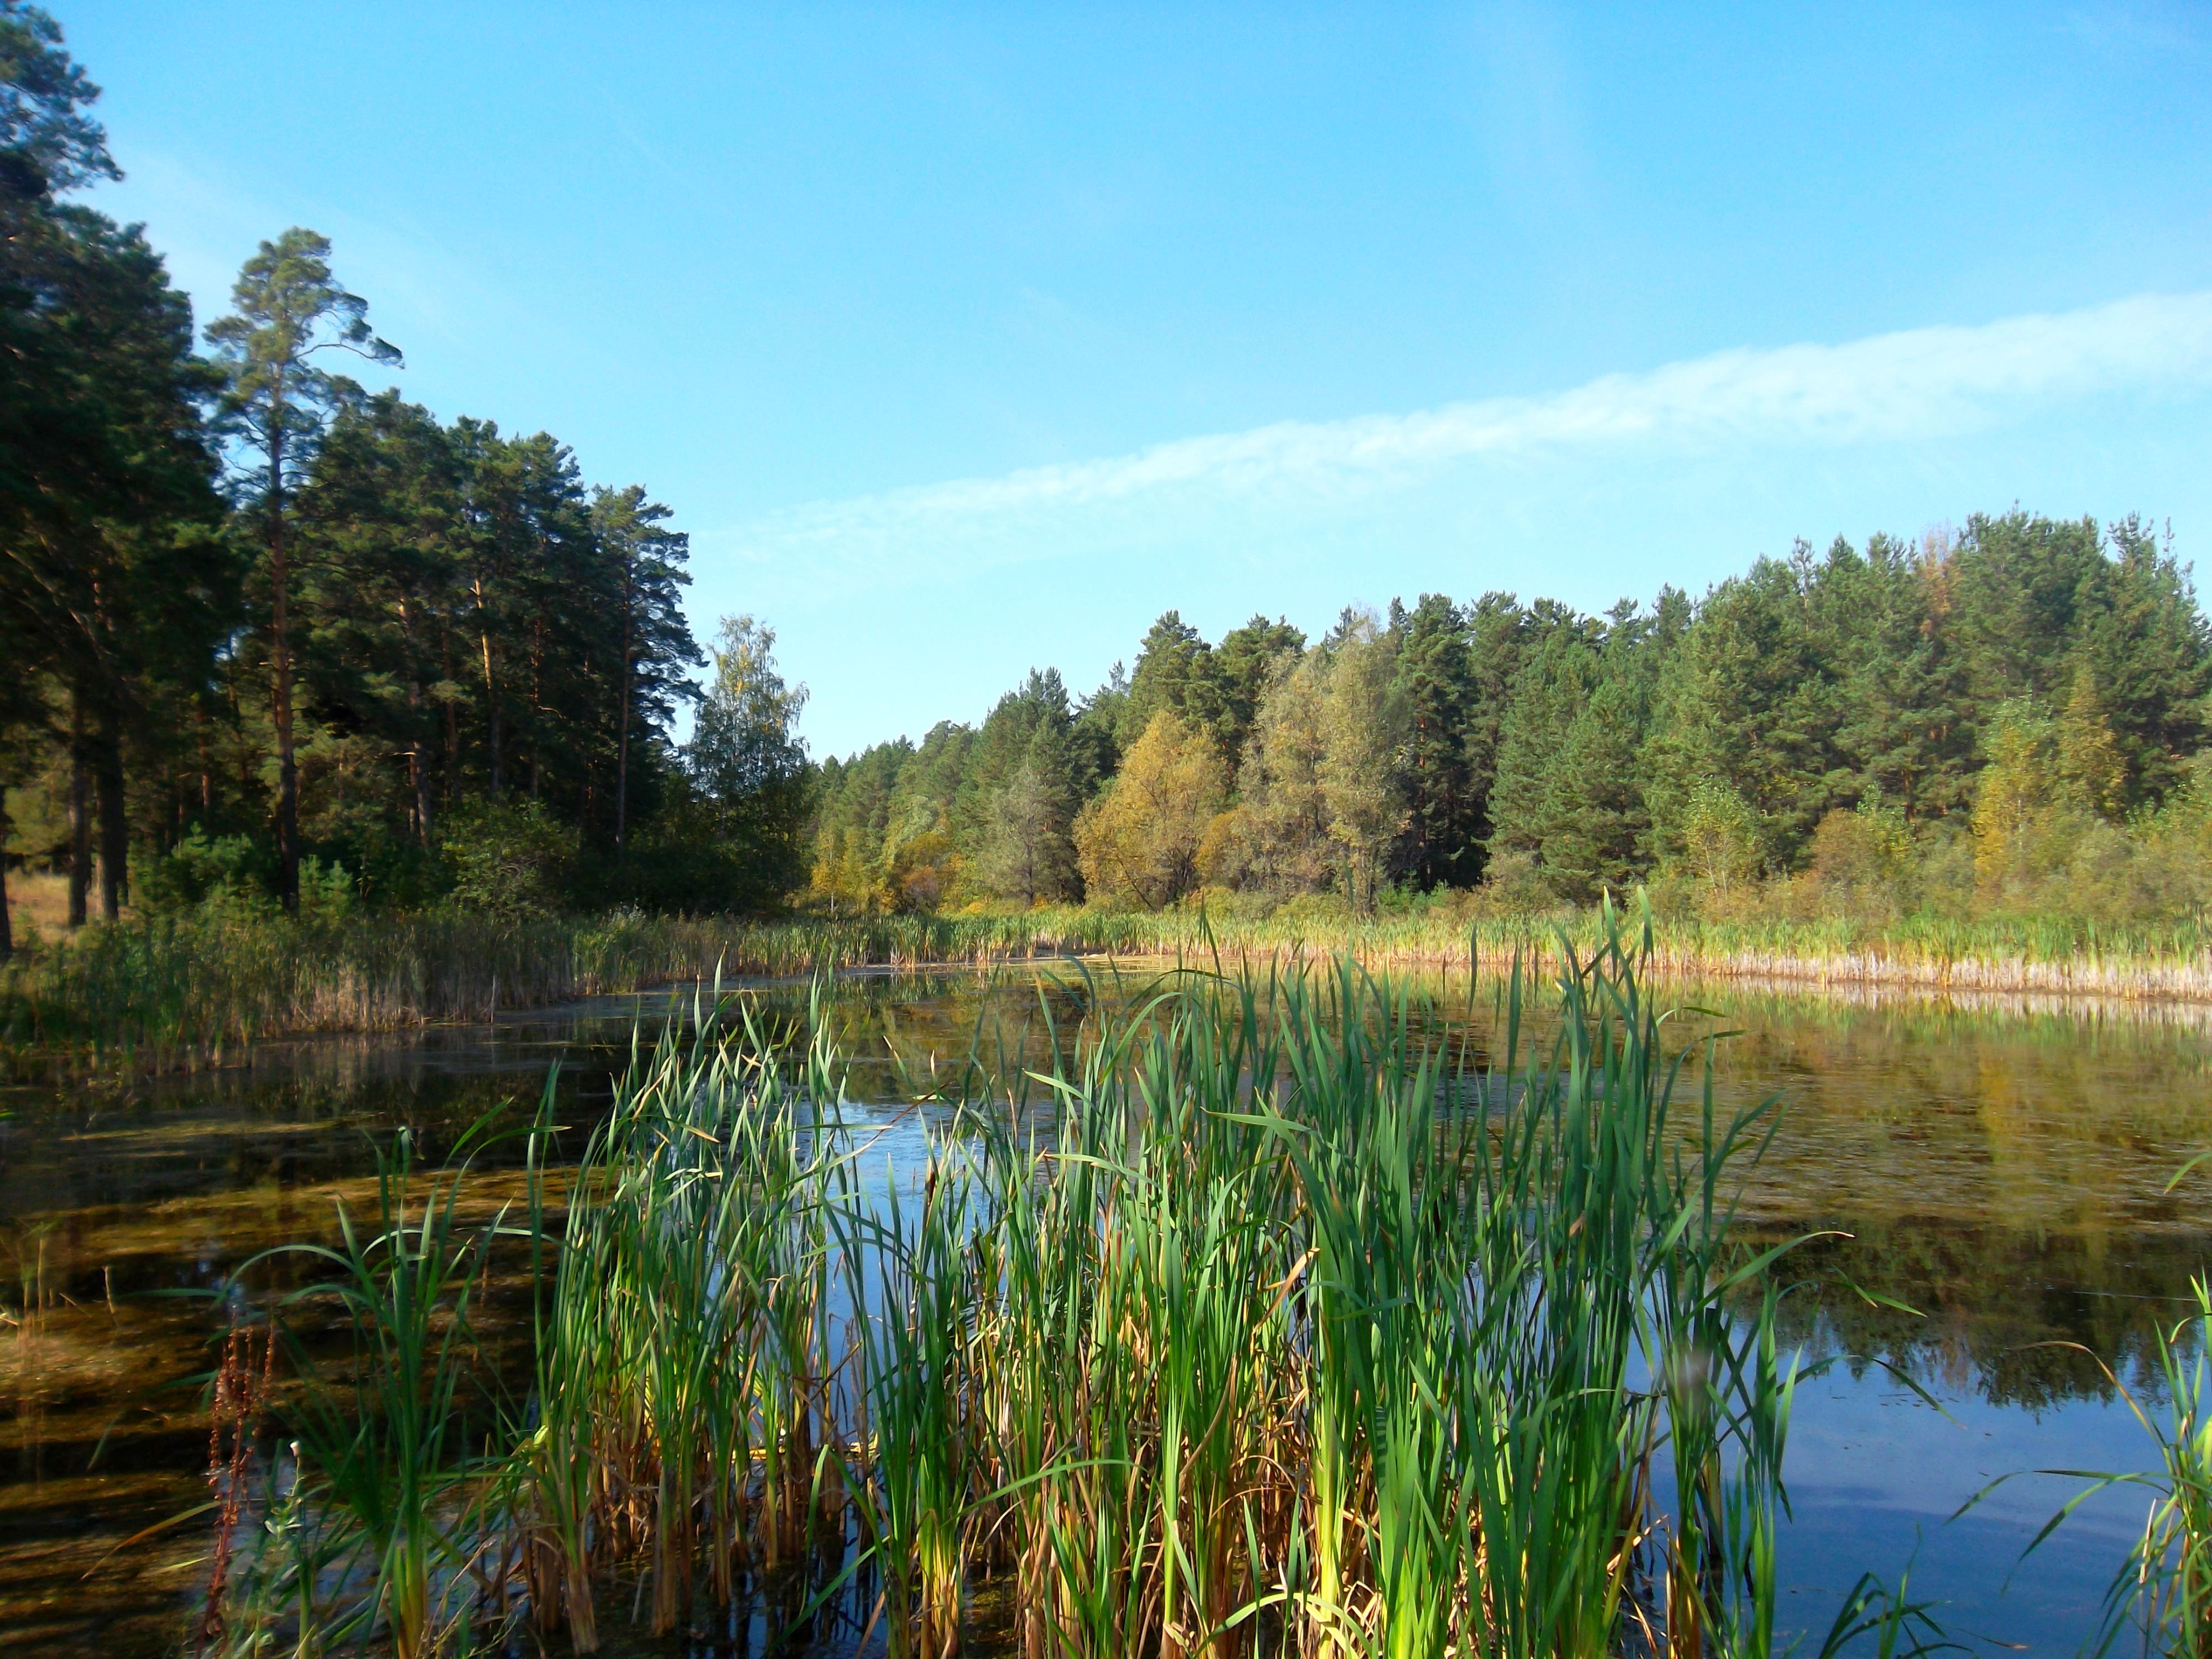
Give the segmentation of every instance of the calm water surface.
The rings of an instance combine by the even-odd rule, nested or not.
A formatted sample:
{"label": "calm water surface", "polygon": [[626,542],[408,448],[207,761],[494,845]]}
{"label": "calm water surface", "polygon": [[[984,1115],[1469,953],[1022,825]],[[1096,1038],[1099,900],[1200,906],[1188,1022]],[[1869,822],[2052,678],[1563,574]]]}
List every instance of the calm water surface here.
{"label": "calm water surface", "polygon": [[[2090,1504],[2023,1565],[2020,1553],[2075,1485],[2047,1475],[2014,1480],[1961,1520],[1952,1513],[1996,1478],[2020,1470],[2144,1468],[2154,1452],[2106,1368],[2156,1415],[2152,1333],[2181,1314],[2190,1277],[2212,1261],[2212,1168],[2166,1191],[2173,1170],[2212,1141],[2212,1011],[1828,1001],[1730,988],[1668,988],[1682,1039],[1724,1030],[1717,1087],[1730,1104],[1781,1095],[1786,1109],[1744,1204],[1760,1233],[1838,1232],[1800,1250],[1787,1335],[1810,1358],[1837,1360],[1800,1393],[1788,1465],[1794,1516],[1784,1569],[1790,1623],[1821,1631],[1862,1570],[1911,1574],[1954,1634],[2039,1654],[2072,1654],[2092,1632],[2105,1583],[2141,1519],[2141,1502],[2114,1496]],[[665,1000],[605,1000],[478,1026],[264,1044],[240,1064],[187,1076],[0,1089],[0,1307],[45,1302],[44,1317],[0,1333],[0,1644],[48,1653],[155,1654],[174,1650],[199,1571],[194,1524],[126,1541],[204,1500],[208,1305],[190,1297],[269,1245],[328,1231],[336,1197],[373,1202],[374,1146],[409,1125],[434,1158],[488,1111],[527,1112],[553,1060],[563,1060],[562,1121],[586,1124],[628,1060],[633,1027],[658,1028]],[[842,991],[836,1013],[856,1064],[853,1088],[890,1124],[910,1073],[1035,1026],[1035,980],[864,975]],[[804,989],[765,987],[770,1013],[803,1020]],[[1487,998],[1474,998],[1470,1022],[1479,1042],[1498,1037]],[[1910,1306],[1918,1318],[1875,1305],[1854,1286]],[[1468,1012],[1464,985],[1436,988]]]}

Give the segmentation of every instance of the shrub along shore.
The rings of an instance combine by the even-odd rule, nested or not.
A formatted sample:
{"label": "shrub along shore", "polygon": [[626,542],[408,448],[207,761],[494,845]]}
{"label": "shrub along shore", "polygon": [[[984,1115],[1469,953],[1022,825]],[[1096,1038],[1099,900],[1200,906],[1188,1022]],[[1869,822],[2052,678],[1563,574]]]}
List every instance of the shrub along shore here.
{"label": "shrub along shore", "polygon": [[[1268,915],[1190,908],[1126,914],[1062,906],[1010,914],[769,921],[664,918],[621,912],[593,917],[500,919],[451,911],[289,921],[269,914],[200,913],[91,927],[70,939],[33,944],[0,971],[0,1052],[158,1066],[220,1063],[225,1050],[254,1040],[306,1032],[386,1030],[723,975],[785,977],[867,967],[977,966],[1058,956],[1212,958],[1238,963],[1344,952],[1372,967],[1498,971],[1519,956],[1534,965],[1550,964],[1564,939],[1586,952],[1599,935],[1595,911],[1486,915],[1441,905],[1366,919],[1290,908]],[[2018,994],[2212,1003],[2212,930],[2199,921],[2166,929],[2105,929],[2063,921],[1954,921],[1924,918],[1888,922],[1657,921],[1650,970],[1671,978],[1768,980],[1832,989],[1893,987],[1938,994]]]}

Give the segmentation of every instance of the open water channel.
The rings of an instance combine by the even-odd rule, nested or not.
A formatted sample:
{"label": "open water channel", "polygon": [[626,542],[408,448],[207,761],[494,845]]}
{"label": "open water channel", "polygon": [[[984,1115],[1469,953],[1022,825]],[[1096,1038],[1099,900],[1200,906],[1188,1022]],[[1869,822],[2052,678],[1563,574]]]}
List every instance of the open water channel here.
{"label": "open water channel", "polygon": [[[2000,1475],[2039,1470],[2148,1468],[2156,1449],[2106,1371],[2156,1419],[2155,1332],[2184,1315],[2191,1276],[2212,1267],[2212,1164],[2167,1190],[2175,1170],[2212,1143],[2212,1009],[1825,999],[1727,986],[1665,988],[1662,996],[1709,1011],[1675,1022],[1684,1039],[1720,1024],[1723,1093],[1736,1103],[1781,1094],[1781,1124],[1746,1194],[1745,1217],[1761,1234],[1838,1230],[1798,1253],[1786,1334],[1810,1358],[1841,1357],[1801,1391],[1790,1442],[1785,1623],[1822,1632],[1863,1569],[1911,1578],[1954,1638],[1989,1651],[2074,1654],[2095,1632],[2100,1599],[2148,1500],[2115,1492],[2086,1506],[2023,1564],[2021,1552],[2079,1481],[2027,1473],[1955,1520],[1953,1513]],[[562,1060],[563,1121],[582,1124],[607,1097],[641,1024],[649,1042],[668,1000],[612,999],[408,1034],[274,1042],[192,1074],[0,1089],[0,1308],[46,1311],[0,1333],[0,1651],[149,1656],[179,1650],[206,1541],[190,1525],[137,1535],[204,1500],[211,1309],[193,1297],[268,1245],[328,1233],[337,1197],[372,1204],[375,1146],[409,1125],[433,1158],[487,1111],[534,1103],[550,1065]],[[902,1098],[894,1055],[915,1068],[967,1054],[979,1024],[1012,1030],[1037,1008],[1036,975],[856,975],[841,989],[835,1015],[856,1056],[852,1090],[893,1122]],[[1459,986],[1437,988],[1487,1038],[1491,1006]],[[805,987],[759,987],[765,1005],[803,1016]],[[1918,1310],[1916,1318],[1858,1296],[1854,1285]]]}

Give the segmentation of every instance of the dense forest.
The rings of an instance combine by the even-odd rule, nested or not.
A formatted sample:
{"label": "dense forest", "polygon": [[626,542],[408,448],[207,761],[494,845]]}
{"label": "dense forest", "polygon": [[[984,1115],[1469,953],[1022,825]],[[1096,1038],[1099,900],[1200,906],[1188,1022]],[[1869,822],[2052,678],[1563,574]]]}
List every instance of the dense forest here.
{"label": "dense forest", "polygon": [[0,3],[0,867],[64,877],[68,921],[213,905],[336,915],[356,907],[914,914],[1068,902],[1151,911],[1185,903],[1369,914],[1461,893],[1504,910],[1542,911],[1642,884],[1666,907],[1717,914],[2057,914],[2142,922],[2201,915],[2212,897],[2212,772],[2206,768],[2212,636],[2175,550],[2142,521],[2054,520],[2016,510],[1919,539],[1796,549],[1694,599],[1674,588],[1598,615],[1498,592],[1346,612],[1321,639],[1261,615],[1211,642],[1170,611],[1102,687],[1077,698],[1055,670],[1033,671],[985,716],[812,765],[796,734],[805,692],[784,682],[763,623],[728,617],[703,650],[684,612],[688,540],[643,485],[595,486],[561,441],[431,410],[352,377],[402,366],[313,231],[288,229],[245,262],[223,314],[201,329],[144,234],[70,198],[118,172],[90,110],[98,94],[42,10]]}
{"label": "dense forest", "polygon": [[[45,12],[6,0],[0,20],[0,769],[8,862],[67,872],[70,919],[218,899],[286,908],[447,900],[507,909],[634,902],[658,907],[762,908],[804,878],[792,851],[803,811],[804,759],[790,734],[799,702],[774,674],[771,635],[745,617],[728,620],[709,659],[681,609],[688,544],[645,488],[589,485],[567,445],[467,416],[447,423],[393,390],[371,393],[349,375],[402,364],[333,272],[328,240],[299,228],[264,243],[240,273],[228,312],[201,331],[143,232],[65,198],[118,172],[89,108],[99,95]],[[672,716],[687,699],[701,702],[691,745],[672,743]]]}
{"label": "dense forest", "polygon": [[1151,910],[1200,896],[1227,903],[1330,902],[1363,914],[1449,886],[1523,910],[1581,902],[1642,883],[1678,907],[1971,914],[2042,909],[2135,921],[2190,915],[2212,899],[2212,779],[2204,764],[2212,641],[2184,565],[2143,522],[2055,521],[2016,510],[1909,543],[1884,537],[1764,560],[1697,599],[1667,587],[1647,610],[1626,599],[1601,617],[1494,592],[1465,605],[1432,593],[1380,617],[1351,610],[1319,641],[1261,616],[1211,643],[1170,611],[1145,635],[1133,670],[1076,701],[1055,672],[1032,672],[975,726],[953,723],[820,767],[810,901],[825,908],[911,910],[1071,899]]}

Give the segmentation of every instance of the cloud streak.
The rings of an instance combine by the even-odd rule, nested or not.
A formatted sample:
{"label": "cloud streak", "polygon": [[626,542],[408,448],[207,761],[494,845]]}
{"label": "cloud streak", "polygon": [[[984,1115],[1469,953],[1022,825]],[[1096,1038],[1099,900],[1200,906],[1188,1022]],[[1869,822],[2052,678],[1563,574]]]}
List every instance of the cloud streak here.
{"label": "cloud streak", "polygon": [[2186,391],[2212,386],[2212,293],[2138,296],[2085,311],[1893,332],[1842,344],[1733,349],[1642,373],[1611,374],[1556,395],[1455,404],[1422,411],[1316,422],[1283,422],[1242,432],[1181,439],[1126,455],[795,507],[757,521],[733,538],[740,556],[780,561],[811,556],[845,567],[896,544],[911,554],[1069,510],[1094,509],[1154,495],[1335,495],[1413,482],[1455,463],[1666,447],[1692,450],[1749,446],[1837,446],[1939,438],[1978,430],[2069,401],[2118,392]]}

